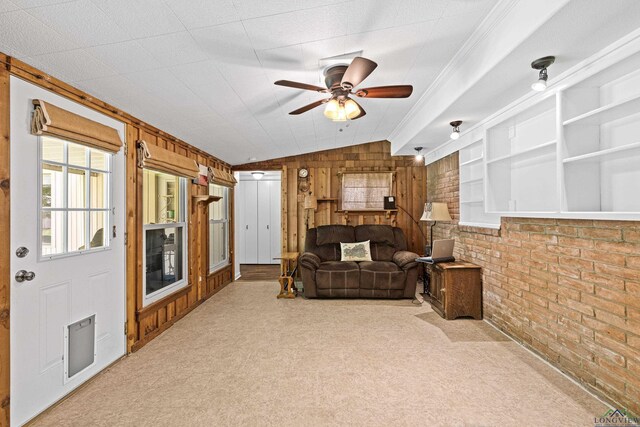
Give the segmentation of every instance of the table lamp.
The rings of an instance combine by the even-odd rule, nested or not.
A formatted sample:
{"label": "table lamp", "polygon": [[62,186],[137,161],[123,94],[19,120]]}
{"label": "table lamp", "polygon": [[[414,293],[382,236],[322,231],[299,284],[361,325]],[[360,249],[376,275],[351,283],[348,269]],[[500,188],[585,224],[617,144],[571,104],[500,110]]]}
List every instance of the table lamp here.
{"label": "table lamp", "polygon": [[452,219],[449,213],[448,208],[446,203],[428,202],[430,203],[425,203],[424,211],[420,221],[433,222],[430,227],[429,246],[425,248],[426,255],[429,256],[431,255],[433,246],[433,238],[432,240],[433,231],[432,230],[437,221],[451,221]]}

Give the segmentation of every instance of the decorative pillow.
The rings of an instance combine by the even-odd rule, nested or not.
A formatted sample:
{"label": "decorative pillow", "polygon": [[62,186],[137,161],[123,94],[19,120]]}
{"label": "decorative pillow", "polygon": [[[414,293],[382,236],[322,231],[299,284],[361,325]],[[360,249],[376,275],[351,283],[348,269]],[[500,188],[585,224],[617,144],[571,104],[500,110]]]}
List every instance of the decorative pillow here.
{"label": "decorative pillow", "polygon": [[345,243],[340,243],[341,247],[341,261],[372,261],[370,246],[370,241],[363,241],[365,242]]}

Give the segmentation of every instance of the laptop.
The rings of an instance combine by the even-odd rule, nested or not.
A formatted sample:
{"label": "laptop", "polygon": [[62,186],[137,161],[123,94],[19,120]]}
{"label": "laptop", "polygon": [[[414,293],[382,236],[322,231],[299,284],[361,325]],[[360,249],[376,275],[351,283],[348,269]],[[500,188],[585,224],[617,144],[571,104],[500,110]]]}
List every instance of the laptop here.
{"label": "laptop", "polygon": [[415,260],[419,262],[431,263],[444,262],[455,261],[455,258],[453,256],[453,252],[455,241],[454,239],[444,239],[440,240],[435,240],[433,243],[433,247],[431,256],[427,257],[420,257]]}

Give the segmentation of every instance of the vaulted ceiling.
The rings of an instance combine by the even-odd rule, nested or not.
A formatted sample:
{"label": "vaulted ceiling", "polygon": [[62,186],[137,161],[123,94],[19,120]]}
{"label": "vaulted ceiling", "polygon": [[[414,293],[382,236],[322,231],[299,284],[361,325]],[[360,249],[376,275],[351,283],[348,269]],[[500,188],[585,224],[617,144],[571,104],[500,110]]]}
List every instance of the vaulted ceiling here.
{"label": "vaulted ceiling", "polygon": [[[434,146],[445,141],[448,121],[468,116],[471,123],[501,106],[496,104],[517,98],[528,90],[527,80],[536,77],[527,64],[540,53],[560,55],[556,70],[565,69],[639,25],[640,2],[633,0],[536,0],[345,0],[0,0],[0,49],[233,164],[285,156],[390,138],[395,152],[410,153],[414,145]],[[287,112],[324,97],[320,94],[273,86],[275,79],[293,80],[323,86],[322,73],[328,58],[356,52],[377,62],[378,67],[362,86],[413,84],[415,93],[408,99],[361,99],[367,116],[347,124],[334,123],[324,118],[321,107],[296,117]],[[513,40],[502,55],[488,55],[489,65],[474,57],[474,46],[480,46],[501,28]],[[540,12],[524,19],[517,37],[509,18],[527,3],[538,4]],[[438,90],[454,83],[458,89],[448,102]],[[463,80],[442,79],[455,65]],[[574,55],[562,56],[573,44],[579,45]],[[553,32],[540,34],[535,31],[546,27]],[[536,41],[543,43],[544,53]]]}

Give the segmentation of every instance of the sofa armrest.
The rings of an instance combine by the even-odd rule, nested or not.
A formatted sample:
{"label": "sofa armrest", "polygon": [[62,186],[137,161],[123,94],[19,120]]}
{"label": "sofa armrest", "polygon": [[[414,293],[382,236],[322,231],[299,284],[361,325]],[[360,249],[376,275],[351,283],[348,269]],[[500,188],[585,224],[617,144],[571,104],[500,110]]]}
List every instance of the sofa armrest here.
{"label": "sofa armrest", "polygon": [[317,270],[320,266],[321,260],[318,256],[313,253],[309,252],[305,252],[300,256],[299,261],[300,265],[313,271]]}
{"label": "sofa armrest", "polygon": [[397,265],[404,270],[408,270],[416,266],[417,266],[416,258],[420,257],[413,252],[405,251],[399,251],[394,254],[393,258],[393,262]]}

